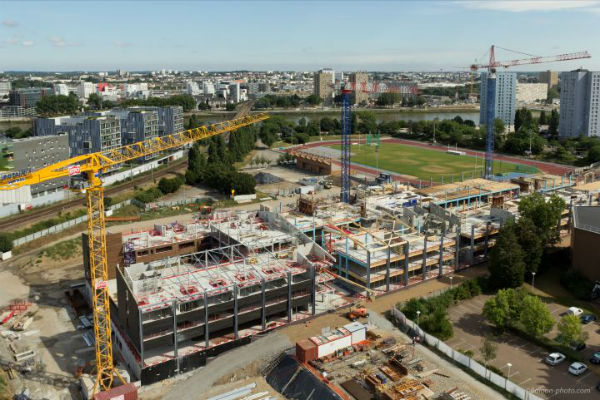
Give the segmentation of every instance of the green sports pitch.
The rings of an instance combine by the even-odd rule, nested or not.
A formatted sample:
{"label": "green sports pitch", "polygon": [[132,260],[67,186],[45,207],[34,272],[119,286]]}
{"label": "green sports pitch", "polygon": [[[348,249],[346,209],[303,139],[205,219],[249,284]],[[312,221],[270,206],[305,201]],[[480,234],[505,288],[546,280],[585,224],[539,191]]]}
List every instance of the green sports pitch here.
{"label": "green sports pitch", "polygon": [[[381,142],[377,154],[375,145],[360,144],[353,144],[351,148],[351,161],[357,163],[401,174],[411,178],[439,181],[446,181],[454,177],[463,177],[468,178],[481,176],[484,165],[484,159],[480,157],[452,154],[445,151],[436,150],[396,143]],[[504,174],[514,172],[533,173],[537,172],[536,168],[531,166],[500,161],[494,161],[493,174]],[[329,147],[340,149],[340,144]]]}

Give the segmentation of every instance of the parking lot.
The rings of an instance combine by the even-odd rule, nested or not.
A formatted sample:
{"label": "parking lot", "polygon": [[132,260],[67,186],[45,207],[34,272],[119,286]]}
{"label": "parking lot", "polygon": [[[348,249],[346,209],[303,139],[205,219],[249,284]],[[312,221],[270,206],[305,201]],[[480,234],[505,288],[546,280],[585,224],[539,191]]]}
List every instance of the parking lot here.
{"label": "parking lot", "polygon": [[[597,374],[599,369],[587,362],[593,351],[600,351],[600,336],[598,332],[598,323],[594,322],[584,326],[584,330],[589,333],[588,347],[582,351],[587,365],[591,368],[580,376],[573,376],[567,372],[570,362],[566,360],[555,366],[548,366],[543,359],[548,355],[548,351],[521,338],[507,333],[493,339],[497,342],[497,356],[490,364],[499,369],[515,383],[541,397],[556,399],[571,399],[580,394],[586,398],[600,398],[600,393],[595,388],[600,379]],[[473,351],[475,359],[482,360],[479,349],[482,343],[482,338],[492,330],[482,313],[483,305],[489,296],[482,295],[470,300],[462,301],[457,305],[449,309],[449,316],[454,328],[454,336],[445,342],[456,350],[467,351]],[[561,305],[550,302],[547,306],[557,322],[561,315],[567,308]],[[556,334],[556,326],[549,335],[553,338]]]}

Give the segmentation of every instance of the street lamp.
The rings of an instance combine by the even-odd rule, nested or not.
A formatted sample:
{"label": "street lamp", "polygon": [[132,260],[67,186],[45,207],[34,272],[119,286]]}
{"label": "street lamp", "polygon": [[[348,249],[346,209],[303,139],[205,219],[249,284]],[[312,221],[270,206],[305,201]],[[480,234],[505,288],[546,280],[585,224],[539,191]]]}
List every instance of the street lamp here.
{"label": "street lamp", "polygon": [[532,272],[532,286],[533,290],[535,288],[534,285],[536,272]]}
{"label": "street lamp", "polygon": [[419,325],[419,316],[420,318],[421,311],[418,310],[416,311],[417,315],[417,325]]}
{"label": "street lamp", "polygon": [[449,276],[450,281],[451,285],[451,290],[453,287],[453,276]]}
{"label": "street lamp", "polygon": [[507,363],[506,365],[508,368],[507,379],[506,377],[505,384],[505,390],[506,390],[508,379],[509,381],[510,375],[510,370],[512,366],[512,364],[511,363]]}

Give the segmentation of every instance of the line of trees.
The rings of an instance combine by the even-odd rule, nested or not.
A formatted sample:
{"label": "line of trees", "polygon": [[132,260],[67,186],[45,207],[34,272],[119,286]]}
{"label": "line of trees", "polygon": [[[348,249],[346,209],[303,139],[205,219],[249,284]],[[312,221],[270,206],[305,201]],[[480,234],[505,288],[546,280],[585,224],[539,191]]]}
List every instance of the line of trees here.
{"label": "line of trees", "polygon": [[124,101],[119,104],[124,107],[135,106],[158,106],[162,107],[171,106],[182,106],[184,113],[196,109],[196,101],[193,96],[186,94],[180,94],[167,97],[163,98],[155,97],[150,97],[146,99],[129,99]]}
{"label": "line of trees", "polygon": [[42,97],[40,101],[37,103],[36,108],[38,114],[45,116],[50,116],[62,114],[73,114],[78,112],[79,108],[79,101],[77,97],[74,93],[70,93],[68,96],[62,95],[51,95]]}
{"label": "line of trees", "polygon": [[[253,126],[248,126],[230,134],[228,144],[222,135],[214,136],[201,143],[196,143],[190,150],[188,154],[188,168],[185,175],[186,183],[194,185],[202,184],[213,188],[228,196],[233,189],[236,194],[251,194],[255,192],[255,182],[252,175],[239,172],[233,163],[241,161],[254,148],[257,135],[257,128]],[[207,146],[206,152],[202,147]]]}

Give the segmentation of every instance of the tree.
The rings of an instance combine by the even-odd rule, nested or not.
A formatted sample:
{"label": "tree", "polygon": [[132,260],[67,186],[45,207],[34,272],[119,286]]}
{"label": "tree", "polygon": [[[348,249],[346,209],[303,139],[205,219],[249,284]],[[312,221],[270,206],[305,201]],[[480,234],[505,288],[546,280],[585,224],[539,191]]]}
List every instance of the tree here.
{"label": "tree", "polygon": [[307,96],[305,100],[305,101],[307,104],[315,106],[316,105],[320,104],[323,100],[321,97],[314,94]]}
{"label": "tree", "polygon": [[497,346],[490,335],[486,335],[482,340],[482,344],[479,350],[482,357],[484,361],[485,367],[487,368],[488,363],[496,358],[497,354]]}
{"label": "tree", "polygon": [[543,109],[540,113],[539,121],[538,121],[540,125],[545,125],[547,124],[547,120],[545,111]]}
{"label": "tree", "polygon": [[234,111],[236,108],[237,104],[235,103],[227,103],[226,106],[226,111]]}
{"label": "tree", "polygon": [[320,130],[326,132],[331,132],[334,130],[335,126],[333,119],[328,117],[322,117],[320,121]]}
{"label": "tree", "polygon": [[93,109],[98,110],[102,109],[102,103],[103,103],[101,95],[97,93],[94,93],[90,94],[87,100],[87,103],[89,107]]}
{"label": "tree", "polygon": [[538,233],[537,227],[531,219],[527,217],[521,217],[516,225],[516,230],[519,243],[523,251],[526,272],[529,274],[536,273],[541,262],[544,249],[544,245],[542,239]]}
{"label": "tree", "polygon": [[594,163],[600,161],[600,144],[597,144],[589,149],[588,152],[587,158],[589,163]]}
{"label": "tree", "polygon": [[558,332],[557,341],[566,345],[568,345],[574,342],[580,342],[585,341],[587,332],[582,332],[582,327],[580,319],[576,316],[572,314],[569,314],[562,316],[557,326]]}
{"label": "tree", "polygon": [[549,131],[548,129],[549,134],[553,136],[557,136],[558,135],[558,131],[559,121],[560,117],[558,111],[552,109],[551,114],[548,123],[549,127]]}
{"label": "tree", "polygon": [[507,327],[510,313],[510,309],[507,295],[504,290],[499,290],[496,296],[491,297],[484,303],[483,314],[493,325],[502,330]]}
{"label": "tree", "polygon": [[494,121],[494,130],[496,135],[503,135],[505,132],[505,126],[502,120],[503,119],[497,118]]}
{"label": "tree", "polygon": [[4,233],[3,233],[1,234],[0,235],[0,253],[11,251],[13,247],[13,245],[12,241],[8,235]]}
{"label": "tree", "polygon": [[54,95],[42,97],[42,99],[37,103],[36,108],[39,114],[48,116],[62,114],[73,114],[77,112],[79,107],[79,102],[76,96],[72,92],[69,96],[59,95]]}
{"label": "tree", "polygon": [[558,224],[561,218],[562,213],[566,206],[565,201],[561,198],[554,194],[550,197],[548,201],[540,194],[536,193],[523,197],[519,204],[519,212],[521,217],[529,218],[535,226],[544,246],[548,244],[554,243],[559,239]]}
{"label": "tree", "polygon": [[202,123],[199,118],[196,114],[192,114],[188,120],[187,129],[191,129],[199,127],[203,124]]}
{"label": "tree", "polygon": [[546,305],[541,301],[539,297],[531,295],[527,295],[523,300],[523,305],[520,318],[520,321],[526,333],[534,337],[539,337],[549,332],[552,328],[555,322]]}
{"label": "tree", "polygon": [[502,288],[518,287],[523,284],[525,269],[524,256],[516,235],[514,223],[510,222],[500,229],[496,243],[491,252],[489,269],[491,274],[491,280],[497,287]]}

